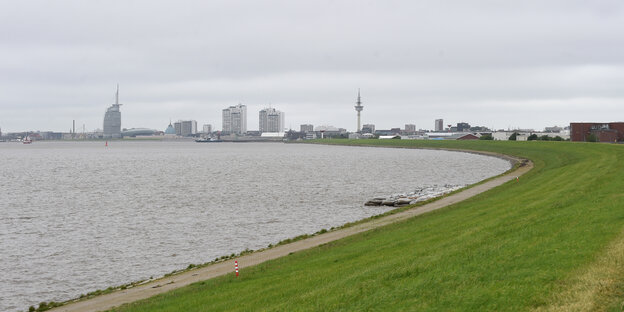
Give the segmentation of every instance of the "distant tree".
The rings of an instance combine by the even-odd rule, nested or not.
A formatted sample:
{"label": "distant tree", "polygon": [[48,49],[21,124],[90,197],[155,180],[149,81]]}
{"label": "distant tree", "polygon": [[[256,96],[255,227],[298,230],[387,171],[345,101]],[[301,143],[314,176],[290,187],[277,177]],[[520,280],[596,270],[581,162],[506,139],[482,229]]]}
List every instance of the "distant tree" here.
{"label": "distant tree", "polygon": [[563,138],[559,136],[557,136],[553,138],[553,141],[563,141]]}
{"label": "distant tree", "polygon": [[517,140],[517,134],[515,131],[509,138],[508,140],[514,141]]}
{"label": "distant tree", "polygon": [[592,133],[587,137],[587,141],[590,142],[598,142],[598,137],[593,133]]}
{"label": "distant tree", "polygon": [[548,141],[552,140],[551,139],[548,135],[543,135],[539,137],[539,140]]}
{"label": "distant tree", "polygon": [[538,140],[538,138],[537,134],[532,134],[526,139],[529,141]]}
{"label": "distant tree", "polygon": [[481,135],[483,136],[479,137],[479,140],[492,140],[494,139],[492,135],[490,134],[484,134],[486,135]]}

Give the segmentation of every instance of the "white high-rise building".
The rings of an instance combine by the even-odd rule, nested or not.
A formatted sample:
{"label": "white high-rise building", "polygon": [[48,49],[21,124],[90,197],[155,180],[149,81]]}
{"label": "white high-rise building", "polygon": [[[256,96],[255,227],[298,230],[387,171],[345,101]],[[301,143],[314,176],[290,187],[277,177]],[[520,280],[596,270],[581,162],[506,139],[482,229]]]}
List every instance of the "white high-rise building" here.
{"label": "white high-rise building", "polygon": [[203,133],[208,134],[212,132],[212,125],[210,124],[204,124],[203,127]]}
{"label": "white high-rise building", "polygon": [[222,112],[222,133],[227,134],[229,134],[231,131],[231,112],[229,108],[227,109],[223,109]]}
{"label": "white high-rise building", "polygon": [[263,109],[259,111],[259,132],[269,132],[267,131],[268,115],[268,110],[270,109],[266,108],[268,109]]}
{"label": "white high-rise building", "polygon": [[182,136],[191,136],[197,133],[197,122],[194,120],[188,120],[184,121],[177,121],[174,125],[175,131],[177,135]]}
{"label": "white high-rise building", "polygon": [[239,104],[222,110],[222,132],[225,134],[245,134],[247,131],[247,109],[245,105]]}
{"label": "white high-rise building", "polygon": [[285,127],[285,114],[282,112],[273,108],[266,108],[259,111],[259,130],[261,133],[268,132],[283,132]]}
{"label": "white high-rise building", "polygon": [[186,121],[182,121],[182,136],[188,136],[193,135],[197,133],[197,122],[194,120],[190,120]]}
{"label": "white high-rise building", "polygon": [[443,119],[436,119],[435,122],[435,131],[438,132],[443,131],[444,129]]}

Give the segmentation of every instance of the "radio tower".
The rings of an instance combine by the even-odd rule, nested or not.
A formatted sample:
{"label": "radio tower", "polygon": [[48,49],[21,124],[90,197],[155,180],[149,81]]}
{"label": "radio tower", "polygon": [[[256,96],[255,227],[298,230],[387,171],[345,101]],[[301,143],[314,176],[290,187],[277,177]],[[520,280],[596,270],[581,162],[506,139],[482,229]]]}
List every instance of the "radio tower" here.
{"label": "radio tower", "polygon": [[360,90],[358,87],[358,95],[356,104],[355,109],[357,113],[357,132],[359,133],[361,130],[361,123],[360,116],[362,109],[363,111],[363,107],[361,104]]}

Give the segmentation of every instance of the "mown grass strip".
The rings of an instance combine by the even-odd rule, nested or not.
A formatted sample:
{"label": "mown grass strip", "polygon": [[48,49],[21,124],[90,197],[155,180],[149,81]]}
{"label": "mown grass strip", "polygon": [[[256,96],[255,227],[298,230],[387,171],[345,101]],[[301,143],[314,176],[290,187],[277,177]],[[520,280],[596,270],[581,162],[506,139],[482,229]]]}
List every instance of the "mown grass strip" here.
{"label": "mown grass strip", "polygon": [[[621,159],[624,148],[616,145],[545,142],[450,142],[378,140],[357,141],[335,140],[340,144],[360,144],[404,147],[473,149],[507,154],[531,159],[536,167],[519,181],[511,182],[452,206],[398,223],[356,235],[253,267],[241,269],[241,277],[225,276],[209,280],[115,309],[115,311],[194,311],[269,310],[273,311],[298,310],[394,310],[519,311],[557,307],[561,301],[587,300],[587,296],[574,291],[576,282],[595,268],[602,266],[601,257],[611,257],[608,251],[620,237],[624,226],[624,197],[620,195],[624,182],[619,176],[622,171]],[[608,293],[598,290],[590,293],[593,309],[605,309],[617,305],[616,296],[622,289],[623,266],[614,266],[614,271],[607,274],[614,280]],[[615,253],[613,263],[622,263],[619,254]],[[589,288],[597,288],[588,282]]]}

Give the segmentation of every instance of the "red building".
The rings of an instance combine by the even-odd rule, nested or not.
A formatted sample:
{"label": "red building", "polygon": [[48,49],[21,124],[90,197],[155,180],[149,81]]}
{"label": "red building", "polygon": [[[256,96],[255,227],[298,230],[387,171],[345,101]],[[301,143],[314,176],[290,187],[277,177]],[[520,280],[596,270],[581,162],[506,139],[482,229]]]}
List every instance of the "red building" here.
{"label": "red building", "polygon": [[607,142],[615,143],[624,141],[624,122],[613,122],[609,123],[570,123],[570,137],[571,141],[582,142],[590,141]]}

